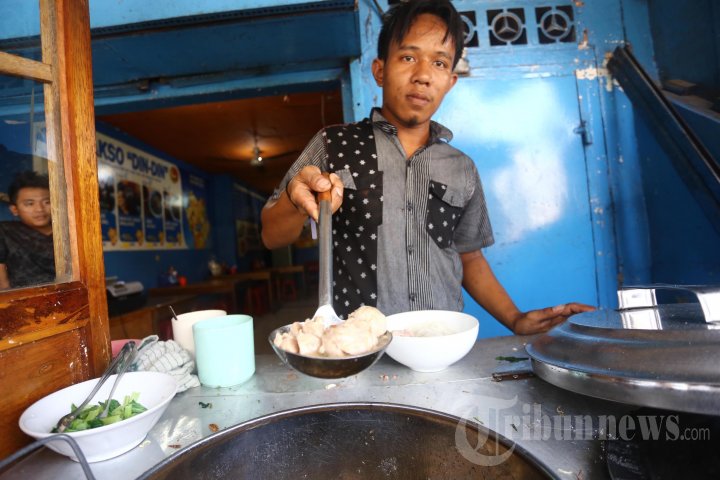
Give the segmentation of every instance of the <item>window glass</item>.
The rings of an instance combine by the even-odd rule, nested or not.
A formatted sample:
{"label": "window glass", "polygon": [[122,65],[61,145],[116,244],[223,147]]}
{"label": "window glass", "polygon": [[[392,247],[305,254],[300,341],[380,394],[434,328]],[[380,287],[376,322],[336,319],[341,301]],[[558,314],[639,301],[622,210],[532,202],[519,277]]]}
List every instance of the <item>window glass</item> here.
{"label": "window glass", "polygon": [[70,279],[68,255],[60,246],[66,242],[61,239],[67,230],[67,216],[65,204],[64,178],[61,162],[55,162],[56,156],[52,151],[48,152],[48,137],[46,129],[43,84],[34,81],[0,74],[0,289],[17,288],[46,284]]}

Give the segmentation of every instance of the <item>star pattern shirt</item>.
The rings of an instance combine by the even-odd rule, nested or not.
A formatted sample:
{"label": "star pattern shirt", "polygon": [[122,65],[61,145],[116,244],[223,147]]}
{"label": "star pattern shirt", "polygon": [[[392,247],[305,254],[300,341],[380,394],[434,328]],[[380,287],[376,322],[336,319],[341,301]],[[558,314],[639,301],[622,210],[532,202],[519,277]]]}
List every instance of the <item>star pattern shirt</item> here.
{"label": "star pattern shirt", "polygon": [[343,181],[345,188],[342,210],[335,213],[333,220],[335,282],[333,307],[339,312],[350,312],[362,305],[374,305],[386,314],[423,309],[462,310],[462,265],[458,254],[485,248],[494,242],[482,187],[474,161],[449,144],[453,134],[439,123],[432,122],[428,144],[411,155],[405,153],[397,136],[397,131],[376,109],[362,122],[325,128],[315,136],[285,176],[272,198],[277,199],[291,179],[306,165],[316,165],[322,170],[337,173]]}
{"label": "star pattern shirt", "polygon": [[447,248],[451,246],[455,227],[458,223],[462,214],[462,205],[453,205],[447,185],[432,181],[429,181],[429,187],[426,226],[427,233],[440,248]]}

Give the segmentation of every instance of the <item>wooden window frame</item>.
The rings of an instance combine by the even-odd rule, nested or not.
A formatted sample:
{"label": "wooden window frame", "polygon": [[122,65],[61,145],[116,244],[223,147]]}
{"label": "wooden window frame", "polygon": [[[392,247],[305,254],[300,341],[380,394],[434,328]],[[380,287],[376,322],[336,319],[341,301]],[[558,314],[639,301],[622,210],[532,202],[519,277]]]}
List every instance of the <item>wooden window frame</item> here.
{"label": "wooden window frame", "polygon": [[43,82],[53,214],[63,205],[67,205],[67,220],[53,223],[57,275],[62,283],[0,292],[0,391],[5,392],[0,408],[0,459],[30,441],[19,429],[17,422],[22,411],[33,402],[58,389],[100,375],[110,360],[110,338],[104,279],[104,268],[100,225],[88,0],[40,0],[40,18],[42,62],[0,52],[0,73]]}

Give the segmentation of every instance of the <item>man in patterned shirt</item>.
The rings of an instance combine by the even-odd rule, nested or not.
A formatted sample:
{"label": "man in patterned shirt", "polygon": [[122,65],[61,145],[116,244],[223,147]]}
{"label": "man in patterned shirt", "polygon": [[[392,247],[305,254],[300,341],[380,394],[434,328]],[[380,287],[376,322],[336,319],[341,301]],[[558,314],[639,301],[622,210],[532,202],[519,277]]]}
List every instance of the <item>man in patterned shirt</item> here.
{"label": "man in patterned shirt", "polygon": [[[424,309],[463,310],[462,287],[494,317],[518,335],[544,332],[578,312],[592,310],[590,306],[574,303],[521,313],[498,281],[481,250],[494,242],[479,176],[472,159],[448,144],[453,133],[430,119],[458,78],[453,70],[460,56],[464,37],[461,18],[449,0],[416,0],[396,5],[384,19],[378,43],[378,58],[371,64],[374,78],[383,91],[383,105],[362,122],[325,128],[311,140],[262,211],[262,239],[267,248],[278,248],[292,243],[298,237],[308,216],[317,219],[316,192],[331,191],[333,215],[333,306],[341,317],[363,305],[377,306],[385,314]],[[322,176],[322,172],[330,172],[329,180]]]}
{"label": "man in patterned shirt", "polygon": [[55,278],[55,269],[51,218],[49,185],[47,176],[31,171],[19,173],[8,189],[11,213],[20,221],[0,222],[0,289],[14,288],[54,282]]}

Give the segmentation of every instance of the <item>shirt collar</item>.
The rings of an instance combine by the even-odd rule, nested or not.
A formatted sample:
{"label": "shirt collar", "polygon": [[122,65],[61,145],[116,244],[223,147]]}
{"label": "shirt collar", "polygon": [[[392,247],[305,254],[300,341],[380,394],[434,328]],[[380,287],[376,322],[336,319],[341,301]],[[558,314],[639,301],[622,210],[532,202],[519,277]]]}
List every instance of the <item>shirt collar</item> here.
{"label": "shirt collar", "polygon": [[[451,141],[453,137],[452,132],[447,128],[441,124],[431,120],[430,125],[430,135],[428,144],[432,144],[443,140],[447,142]],[[370,119],[374,126],[378,127],[381,130],[390,135],[397,136],[397,128],[385,119],[381,113],[380,109],[376,107],[371,110]]]}

